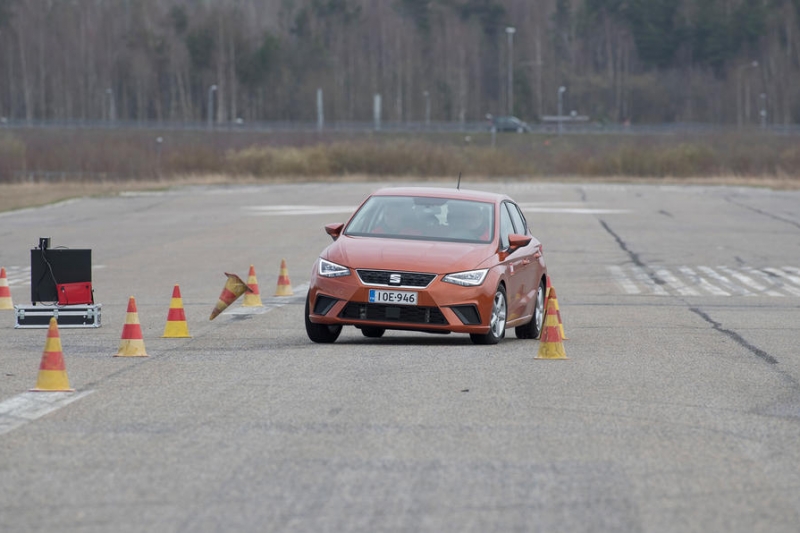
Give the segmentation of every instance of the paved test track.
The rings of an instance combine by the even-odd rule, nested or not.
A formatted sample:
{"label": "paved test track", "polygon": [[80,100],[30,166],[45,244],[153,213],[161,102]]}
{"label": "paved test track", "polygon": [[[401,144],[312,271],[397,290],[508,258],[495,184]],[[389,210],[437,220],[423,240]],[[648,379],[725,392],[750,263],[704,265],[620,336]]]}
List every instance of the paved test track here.
{"label": "paved test track", "polygon": [[[306,339],[302,318],[303,290],[314,258],[329,241],[321,226],[342,220],[377,183],[200,187],[81,200],[0,215],[0,265],[7,267],[14,303],[27,303],[29,249],[47,235],[55,246],[93,249],[95,297],[103,306],[101,329],[60,329],[67,370],[77,398],[22,418],[13,409],[35,383],[46,330],[14,330],[13,312],[0,310],[0,530],[5,531],[695,531],[796,531],[800,518],[800,193],[741,188],[499,182],[474,186],[507,192],[522,204],[535,234],[542,240],[564,320],[568,361],[534,361],[538,343],[508,338],[497,347],[474,347],[466,337],[390,332],[381,340],[368,340],[349,327],[335,345],[314,345]],[[248,314],[236,304],[213,322],[207,321],[229,271],[244,276],[253,263],[267,308]],[[135,295],[149,358],[114,358],[130,295]],[[179,283],[192,339],[161,339],[174,283]],[[272,299],[282,257],[286,259],[295,297]]]}

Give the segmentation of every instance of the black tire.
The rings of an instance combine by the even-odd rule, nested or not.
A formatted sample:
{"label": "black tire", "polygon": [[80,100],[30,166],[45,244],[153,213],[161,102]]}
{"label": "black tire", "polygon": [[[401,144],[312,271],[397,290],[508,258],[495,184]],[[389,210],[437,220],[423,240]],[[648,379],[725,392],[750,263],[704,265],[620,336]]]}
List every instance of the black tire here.
{"label": "black tire", "polygon": [[499,343],[505,335],[505,330],[507,314],[507,301],[505,287],[501,284],[497,289],[493,302],[493,306],[490,316],[490,329],[488,333],[484,334],[469,334],[473,343],[481,345],[493,345]]}
{"label": "black tire", "polygon": [[309,318],[310,310],[310,306],[309,295],[307,295],[305,306],[305,325],[307,334],[310,340],[316,343],[332,343],[336,341],[340,334],[342,329],[342,325],[332,325],[318,324],[311,322]]}
{"label": "black tire", "polygon": [[543,328],[545,308],[545,303],[544,299],[546,290],[545,282],[541,281],[538,288],[536,304],[534,308],[534,312],[531,321],[527,324],[515,328],[516,337],[520,339],[539,339],[541,335]]}
{"label": "black tire", "polygon": [[361,332],[364,337],[373,338],[379,338],[383,336],[385,332],[385,328],[373,327],[361,327]]}

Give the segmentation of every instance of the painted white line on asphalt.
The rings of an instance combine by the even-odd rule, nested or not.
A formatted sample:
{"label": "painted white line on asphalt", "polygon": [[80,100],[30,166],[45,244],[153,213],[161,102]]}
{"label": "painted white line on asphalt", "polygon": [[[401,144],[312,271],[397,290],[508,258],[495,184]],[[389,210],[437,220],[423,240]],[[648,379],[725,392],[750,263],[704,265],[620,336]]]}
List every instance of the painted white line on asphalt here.
{"label": "painted white line on asphalt", "polygon": [[[769,286],[773,286],[777,288],[785,291],[794,296],[800,296],[800,289],[794,287],[783,282],[780,275],[774,273],[775,269],[765,268],[762,270],[757,270],[751,267],[746,267],[745,270],[750,275],[760,278],[763,282]],[[771,277],[767,272],[773,271]]]}
{"label": "painted white line on asphalt", "polygon": [[660,285],[656,284],[654,280],[650,276],[644,269],[638,266],[631,266],[631,270],[632,270],[636,279],[650,289],[653,295],[662,296],[667,296],[668,292]]}
{"label": "painted white line on asphalt", "polygon": [[786,273],[782,270],[774,268],[763,268],[764,271],[772,274],[780,278],[788,280],[791,283],[798,285],[800,285],[800,277],[796,277]]}
{"label": "painted white line on asphalt", "polygon": [[751,278],[732,269],[724,266],[718,266],[717,268],[724,273],[738,280],[751,289],[761,292],[766,292],[767,295],[782,297],[785,295],[776,291],[768,289],[768,287],[761,285]]}
{"label": "painted white line on asphalt", "polygon": [[94,392],[93,390],[79,392],[26,392],[6,400],[0,403],[0,434],[7,433],[25,424],[61,408]]}
{"label": "painted white line on asphalt", "polygon": [[[354,206],[321,206],[299,205],[279,205],[277,206],[243,206],[243,210],[250,211],[252,215],[267,216],[287,216],[352,213],[356,210]],[[556,207],[552,204],[546,205],[538,204],[519,204],[522,210],[534,213],[579,214],[621,214],[630,213],[630,210],[616,209],[585,208],[569,207]]]}
{"label": "painted white line on asphalt", "polygon": [[728,278],[718,273],[711,268],[706,266],[697,266],[699,270],[715,280],[718,283],[724,287],[740,295],[747,296],[755,296],[752,292],[731,282]]}
{"label": "painted white line on asphalt", "polygon": [[240,316],[254,315],[258,315],[266,313],[273,309],[279,308],[290,303],[296,303],[299,301],[304,301],[308,288],[308,283],[293,287],[294,294],[290,296],[286,296],[262,297],[262,301],[263,307],[246,307],[242,306],[233,308],[229,308],[223,311],[222,315]]}
{"label": "painted white line on asphalt", "polygon": [[731,294],[710,283],[705,279],[701,277],[690,268],[685,266],[679,268],[679,270],[690,280],[692,284],[697,286],[713,295],[722,296],[729,296]]}
{"label": "painted white line on asphalt", "polygon": [[672,288],[678,292],[678,294],[685,296],[696,296],[700,294],[699,292],[692,288],[685,285],[676,277],[672,273],[665,269],[659,269],[656,273],[657,276],[662,279]]}
{"label": "painted white line on asphalt", "polygon": [[613,266],[608,266],[608,269],[611,273],[614,279],[627,294],[640,294],[641,292],[634,282],[630,280],[621,267],[615,265]]}

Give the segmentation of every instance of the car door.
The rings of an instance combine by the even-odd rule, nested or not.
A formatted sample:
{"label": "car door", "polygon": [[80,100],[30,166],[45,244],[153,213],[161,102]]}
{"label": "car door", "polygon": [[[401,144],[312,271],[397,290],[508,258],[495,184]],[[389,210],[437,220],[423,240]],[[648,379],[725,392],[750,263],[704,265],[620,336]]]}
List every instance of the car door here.
{"label": "car door", "polygon": [[[508,321],[531,315],[534,308],[541,270],[538,259],[540,255],[540,243],[533,237],[530,244],[514,252],[510,257],[514,270],[515,283],[517,287],[513,298],[509,296],[509,312]],[[531,236],[524,217],[517,205],[507,200],[504,204],[514,229],[512,232],[520,235]]]}

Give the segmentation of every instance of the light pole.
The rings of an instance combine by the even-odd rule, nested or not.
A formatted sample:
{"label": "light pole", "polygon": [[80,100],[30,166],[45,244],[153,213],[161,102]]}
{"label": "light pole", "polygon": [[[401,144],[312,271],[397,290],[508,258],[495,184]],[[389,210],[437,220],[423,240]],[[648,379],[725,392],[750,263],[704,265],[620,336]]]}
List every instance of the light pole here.
{"label": "light pole", "polygon": [[508,95],[508,116],[512,116],[514,114],[513,107],[513,37],[516,30],[514,27],[508,26],[505,30],[508,36],[508,85],[507,89]]}
{"label": "light pole", "polygon": [[428,90],[423,91],[423,95],[425,99],[425,125],[426,129],[430,126],[430,95]]}
{"label": "light pole", "polygon": [[563,94],[566,90],[565,86],[560,86],[558,90],[558,135],[560,136],[562,133],[562,120],[563,98]]}
{"label": "light pole", "polygon": [[766,128],[767,111],[766,110],[766,93],[761,92],[760,96],[761,108],[759,113],[761,118],[761,128],[764,129]]}
{"label": "light pole", "polygon": [[[754,60],[747,64],[739,66],[737,69],[737,85],[736,89],[737,93],[737,124],[740,129],[743,125],[742,102],[742,83],[743,71],[750,68],[757,68],[759,64],[757,60]],[[747,102],[748,108],[749,110],[749,102]],[[749,92],[749,84],[748,86],[748,94]]]}
{"label": "light pole", "polygon": [[213,98],[214,94],[217,90],[217,86],[218,85],[214,84],[209,87],[208,96],[208,128],[211,129],[213,128],[213,105],[214,101]]}

